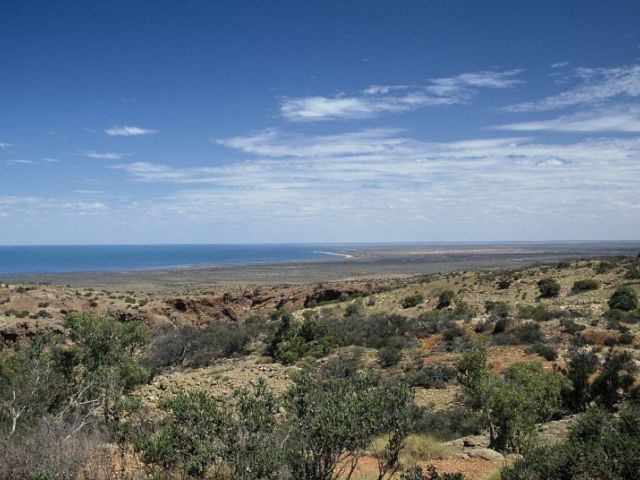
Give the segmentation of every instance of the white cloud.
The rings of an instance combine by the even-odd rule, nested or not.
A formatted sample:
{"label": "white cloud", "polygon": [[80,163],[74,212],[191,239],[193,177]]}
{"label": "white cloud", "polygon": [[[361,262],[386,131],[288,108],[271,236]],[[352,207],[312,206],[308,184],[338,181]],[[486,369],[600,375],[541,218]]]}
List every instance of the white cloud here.
{"label": "white cloud", "polygon": [[564,67],[569,65],[571,63],[568,61],[564,61],[562,62],[558,62],[551,64],[551,68],[555,69]]}
{"label": "white cloud", "polygon": [[134,126],[115,126],[107,129],[105,131],[106,134],[112,136],[136,136],[153,134],[157,132],[156,130]]}
{"label": "white cloud", "polygon": [[4,149],[13,146],[11,143],[4,142],[0,142],[0,149]]}
{"label": "white cloud", "polygon": [[121,160],[124,156],[123,154],[110,152],[97,152],[93,150],[83,151],[83,156],[94,159],[117,160]]}
{"label": "white cloud", "polygon": [[468,73],[450,77],[431,79],[426,85],[418,86],[395,85],[389,86],[372,85],[356,95],[342,94],[330,97],[314,96],[288,98],[283,101],[280,108],[281,115],[291,121],[311,121],[345,119],[356,119],[374,117],[384,113],[397,113],[429,106],[438,106],[467,103],[480,88],[507,88],[522,82],[516,78],[521,70],[511,70],[502,72],[488,71]]}
{"label": "white cloud", "polygon": [[423,142],[406,136],[406,132],[390,129],[376,129],[333,135],[302,136],[271,131],[219,141],[223,144],[256,157],[247,160],[189,167],[182,167],[140,162],[115,166],[138,181],[179,186],[180,190],[142,203],[139,214],[159,219],[176,217],[206,222],[211,221],[263,225],[267,218],[271,223],[268,228],[313,225],[340,225],[344,228],[357,224],[369,229],[408,231],[412,225],[440,229],[443,217],[451,225],[465,225],[471,229],[494,222],[509,228],[557,223],[565,228],[572,222],[585,222],[584,216],[605,221],[613,217],[640,225],[640,212],[619,204],[637,193],[637,180],[640,176],[640,138],[587,140],[568,144],[539,142],[523,137],[473,139],[451,142]]}
{"label": "white cloud", "polygon": [[7,164],[20,165],[34,165],[36,162],[26,159],[10,159],[5,161]]}
{"label": "white cloud", "polygon": [[507,111],[517,112],[540,111],[545,111],[585,104],[594,104],[616,98],[634,98],[640,96],[640,64],[607,68],[579,68],[574,71],[574,75],[579,81],[578,85],[570,89],[539,101],[521,103],[507,107]]}
{"label": "white cloud", "polygon": [[513,123],[500,125],[492,127],[496,129],[515,131],[545,131],[568,132],[601,132],[612,131],[634,133],[640,133],[640,108],[636,107],[622,109],[611,109],[566,115],[551,119]]}
{"label": "white cloud", "polygon": [[5,217],[13,215],[27,215],[58,214],[68,216],[80,215],[79,216],[93,215],[108,210],[108,206],[101,202],[95,202],[77,201],[69,199],[32,196],[6,195],[0,195],[0,214]]}

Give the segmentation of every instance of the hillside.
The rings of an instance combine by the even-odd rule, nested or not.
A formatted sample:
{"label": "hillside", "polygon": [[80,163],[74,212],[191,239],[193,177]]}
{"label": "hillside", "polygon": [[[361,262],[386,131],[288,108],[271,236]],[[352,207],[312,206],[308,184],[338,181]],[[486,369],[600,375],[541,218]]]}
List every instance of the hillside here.
{"label": "hillside", "polygon": [[[640,355],[640,315],[636,305],[610,309],[610,300],[622,285],[640,293],[640,268],[637,257],[613,257],[565,262],[489,272],[476,271],[290,285],[220,285],[210,290],[175,293],[122,292],[52,285],[2,285],[0,289],[0,321],[2,394],[0,419],[7,422],[16,407],[7,365],[43,335],[53,332],[62,336],[62,343],[53,343],[40,352],[74,352],[87,341],[82,335],[98,336],[115,324],[125,328],[111,340],[117,343],[137,324],[147,332],[119,353],[148,373],[119,388],[115,398],[113,386],[94,394],[100,405],[88,412],[80,408],[81,396],[70,402],[87,424],[57,417],[63,431],[71,424],[86,434],[91,450],[108,443],[115,455],[105,462],[120,466],[105,476],[116,478],[146,478],[146,474],[186,474],[180,455],[164,446],[146,444],[121,426],[129,424],[153,439],[168,426],[162,423],[178,407],[170,402],[197,391],[232,410],[248,401],[251,409],[265,408],[257,388],[265,388],[274,403],[272,422],[274,439],[284,434],[277,429],[291,421],[289,401],[306,384],[306,395],[320,395],[318,402],[329,401],[302,380],[307,375],[324,388],[336,388],[341,378],[354,379],[339,388],[349,399],[348,384],[359,385],[369,374],[377,379],[363,390],[374,396],[400,382],[407,388],[407,412],[411,411],[411,425],[405,427],[399,459],[383,478],[396,472],[410,479],[411,467],[433,465],[441,472],[461,472],[467,479],[498,479],[500,469],[527,455],[534,443],[549,445],[565,439],[585,410],[597,406],[616,412],[621,402],[640,397],[635,376]],[[371,434],[364,447],[353,438],[335,452],[337,465],[353,464],[352,479],[377,478],[386,440],[399,426],[395,424]],[[529,423],[512,431],[491,415],[482,400],[492,396],[507,404],[505,414],[519,410]],[[526,391],[535,379],[537,391],[556,392],[557,398],[534,414],[528,399],[505,398],[513,380],[519,387],[509,395]],[[29,432],[60,405],[51,403],[44,412],[28,404],[37,400],[25,393],[25,414],[18,419],[16,431]],[[587,373],[587,393],[579,393],[575,371],[576,354],[592,355],[594,365]],[[614,355],[619,355],[613,392],[599,387]],[[216,474],[213,469],[220,453],[209,452],[211,463],[200,473],[209,478],[225,478],[226,462]],[[125,397],[140,400],[136,410],[126,414],[109,411]],[[55,436],[35,439],[0,451],[5,456],[44,440],[57,445]],[[86,352],[68,366],[75,375],[87,374]],[[254,447],[275,462],[279,453],[261,451],[270,434],[261,432]],[[103,409],[119,419],[114,431],[114,416],[95,432]],[[238,394],[239,389],[257,396],[257,405]],[[398,403],[388,404],[385,415],[397,414]],[[486,357],[486,369],[474,355],[480,352]],[[201,418],[193,418],[193,429],[201,428]],[[342,412],[339,416],[347,424],[354,420]],[[54,451],[44,462],[59,461]],[[348,478],[349,467],[337,477]],[[338,401],[332,408],[348,408]],[[49,384],[47,394],[56,389]]]}

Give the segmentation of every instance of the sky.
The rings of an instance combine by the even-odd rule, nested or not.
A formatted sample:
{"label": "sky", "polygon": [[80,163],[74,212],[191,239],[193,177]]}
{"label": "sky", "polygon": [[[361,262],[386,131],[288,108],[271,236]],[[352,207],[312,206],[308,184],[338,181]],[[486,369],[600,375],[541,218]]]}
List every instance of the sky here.
{"label": "sky", "polygon": [[4,0],[0,5],[0,244],[227,243],[505,241],[640,239],[640,1],[453,0],[431,1],[380,0],[72,1]]}

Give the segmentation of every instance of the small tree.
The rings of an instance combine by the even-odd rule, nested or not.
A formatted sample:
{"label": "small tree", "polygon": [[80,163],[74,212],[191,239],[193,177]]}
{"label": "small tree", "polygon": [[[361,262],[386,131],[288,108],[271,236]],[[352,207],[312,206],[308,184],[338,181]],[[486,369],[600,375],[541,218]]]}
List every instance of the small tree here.
{"label": "small tree", "polygon": [[625,311],[631,311],[638,308],[638,298],[634,289],[631,286],[623,285],[618,287],[611,297],[608,303],[610,308]]}
{"label": "small tree", "polygon": [[576,412],[585,410],[591,398],[590,384],[589,381],[591,375],[596,371],[598,364],[598,359],[596,354],[589,350],[579,348],[574,350],[571,354],[568,361],[566,373],[567,379],[571,382],[571,386],[563,391],[563,401],[566,407],[572,411]]}
{"label": "small tree", "polygon": [[561,289],[560,284],[552,278],[546,278],[538,281],[538,285],[540,293],[540,298],[550,298],[557,297]]}
{"label": "small tree", "polygon": [[602,369],[598,376],[594,380],[592,386],[592,394],[597,403],[609,409],[611,409],[625,397],[633,386],[638,368],[631,354],[627,351],[609,351],[603,364]]}
{"label": "small tree", "polygon": [[459,365],[460,379],[465,388],[465,396],[470,407],[480,413],[490,433],[490,442],[492,447],[501,450],[521,452],[530,446],[536,434],[535,427],[536,423],[547,419],[559,403],[563,382],[559,375],[544,370],[539,362],[529,362],[517,363],[510,365],[502,376],[492,372],[486,362],[486,351],[483,346],[475,344],[463,357]]}
{"label": "small tree", "polygon": [[290,432],[286,445],[288,460],[293,478],[305,480],[351,478],[359,461],[374,437],[387,433],[391,434],[384,458],[381,464],[381,478],[388,472],[397,470],[397,458],[410,428],[406,423],[410,417],[411,391],[407,385],[381,383],[369,375],[356,374],[346,377],[324,374],[307,370],[299,375],[288,395],[292,409]]}

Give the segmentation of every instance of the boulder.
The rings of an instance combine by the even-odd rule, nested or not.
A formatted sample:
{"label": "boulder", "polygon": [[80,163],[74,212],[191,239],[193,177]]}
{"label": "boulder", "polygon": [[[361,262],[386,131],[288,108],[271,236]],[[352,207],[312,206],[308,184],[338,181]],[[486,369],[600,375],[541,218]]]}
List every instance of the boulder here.
{"label": "boulder", "polygon": [[469,455],[469,457],[474,458],[479,458],[490,461],[504,461],[504,456],[500,453],[494,450],[487,448],[471,448],[465,450],[465,453]]}

